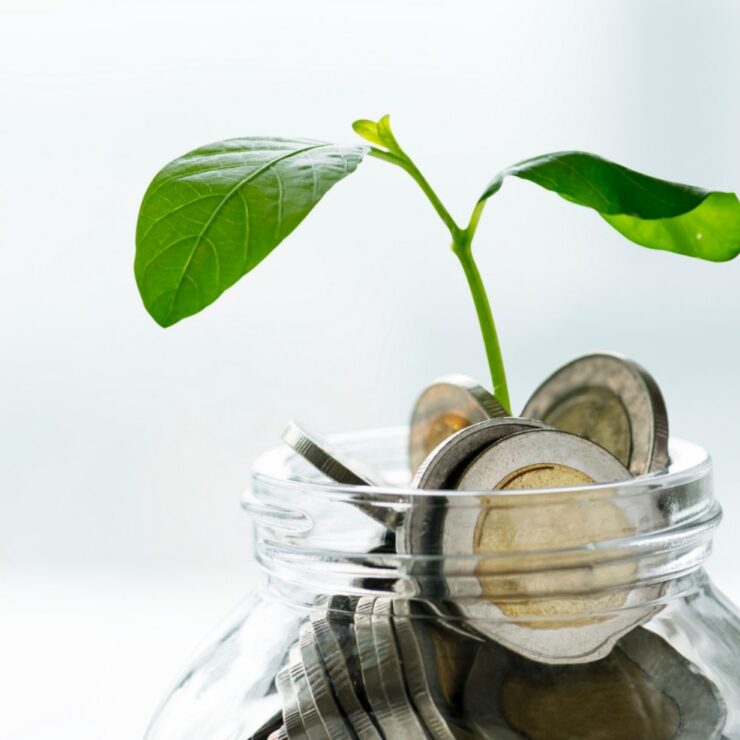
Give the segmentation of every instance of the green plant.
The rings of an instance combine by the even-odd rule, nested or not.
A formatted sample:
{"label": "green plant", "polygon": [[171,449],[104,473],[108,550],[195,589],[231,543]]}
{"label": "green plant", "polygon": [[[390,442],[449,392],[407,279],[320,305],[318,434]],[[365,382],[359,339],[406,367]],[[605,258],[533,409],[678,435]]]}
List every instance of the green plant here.
{"label": "green plant", "polygon": [[450,232],[454,252],[462,266],[471,291],[484,342],[495,395],[506,408],[510,408],[506,376],[491,307],[472,253],[472,242],[486,203],[500,188],[506,176],[515,176],[535,183],[576,204],[592,208],[626,238],[640,245],[714,261],[732,260],[740,251],[740,202],[735,194],[710,191],[653,178],[585,152],[560,152],[532,158],[501,171],[484,190],[464,228],[456,222],[393,134],[388,115],[375,122],[361,119],[353,124],[354,130],[372,145],[336,145],[312,140],[252,137],[229,140],[199,148],[169,163],[155,177],[144,196],[137,223],[135,274],[145,307],[159,324],[166,327],[203,309],[260,262],[289,235],[332,186],[355,170],[366,154],[404,169],[418,184]]}

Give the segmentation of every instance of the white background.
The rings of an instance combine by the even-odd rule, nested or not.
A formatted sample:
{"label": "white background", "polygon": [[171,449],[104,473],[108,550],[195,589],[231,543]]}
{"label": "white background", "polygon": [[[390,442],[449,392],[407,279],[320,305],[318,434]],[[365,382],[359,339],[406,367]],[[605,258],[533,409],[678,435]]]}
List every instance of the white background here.
{"label": "white background", "polygon": [[[284,422],[293,415],[325,431],[402,423],[419,388],[437,375],[454,371],[487,378],[470,298],[437,217],[404,174],[374,160],[336,187],[274,255],[202,314],[165,331],[156,326],[140,305],[132,272],[136,215],[143,192],[158,167],[195,146],[237,135],[272,134],[353,142],[352,119],[392,113],[396,134],[461,220],[493,173],[526,156],[567,148],[587,149],[658,176],[724,190],[740,190],[740,4],[713,0],[507,2],[487,0],[256,2],[0,0],[0,282],[2,358],[0,464],[0,738],[102,740],[140,738],[154,706],[202,635],[242,597],[256,577],[249,549],[249,527],[237,504],[255,454],[276,443]],[[705,445],[715,457],[717,491],[727,514],[710,568],[720,586],[739,598],[740,502],[737,418],[740,414],[740,262],[715,265],[642,249],[623,241],[592,213],[515,180],[490,203],[476,243],[480,266],[494,302],[516,408],[551,370],[574,355],[602,348],[620,350],[648,366],[665,390],[673,431]]]}

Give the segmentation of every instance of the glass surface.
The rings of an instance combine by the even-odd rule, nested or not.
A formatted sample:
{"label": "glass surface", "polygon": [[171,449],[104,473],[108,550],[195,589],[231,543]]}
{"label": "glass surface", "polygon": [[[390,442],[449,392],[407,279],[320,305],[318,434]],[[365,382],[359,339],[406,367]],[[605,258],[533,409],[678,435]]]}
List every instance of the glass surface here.
{"label": "glass surface", "polygon": [[[702,567],[722,511],[713,496],[710,459],[692,443],[672,440],[670,470],[616,484],[505,493],[416,490],[408,487],[404,429],[335,437],[340,449],[374,467],[391,485],[387,489],[330,485],[297,456],[281,448],[258,459],[244,504],[255,525],[255,556],[265,572],[264,582],[199,654],[158,710],[147,733],[147,740],[246,740],[250,738],[529,738],[539,740],[666,738],[740,738],[740,616],[709,581]],[[389,531],[380,521],[393,521],[396,531]]]}

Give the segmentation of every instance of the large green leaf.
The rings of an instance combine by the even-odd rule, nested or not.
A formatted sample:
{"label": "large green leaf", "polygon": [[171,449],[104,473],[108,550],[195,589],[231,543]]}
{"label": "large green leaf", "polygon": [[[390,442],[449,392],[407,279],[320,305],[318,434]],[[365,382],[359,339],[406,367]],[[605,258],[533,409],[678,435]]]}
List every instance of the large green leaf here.
{"label": "large green leaf", "polygon": [[355,170],[367,150],[365,146],[341,146],[310,140],[253,137],[228,140],[200,148],[173,161],[157,174],[144,196],[137,223],[135,270],[138,287],[147,310],[160,325],[168,326],[203,309],[265,258],[303,219],[333,185]]}
{"label": "large green leaf", "polygon": [[714,261],[726,261],[740,254],[740,203],[734,193],[714,192],[650,177],[594,155],[582,152],[558,152],[527,160],[498,173],[479,199],[484,201],[500,189],[505,177],[511,175],[533,182],[560,195],[571,202],[594,209],[609,223],[628,239],[643,246],[665,250]]}

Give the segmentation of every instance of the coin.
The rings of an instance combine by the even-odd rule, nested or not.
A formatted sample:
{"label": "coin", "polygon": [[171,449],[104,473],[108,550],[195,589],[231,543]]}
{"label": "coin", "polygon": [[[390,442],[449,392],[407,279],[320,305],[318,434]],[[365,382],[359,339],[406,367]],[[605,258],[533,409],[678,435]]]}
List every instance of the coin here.
{"label": "coin", "polygon": [[[456,489],[459,477],[474,458],[483,450],[504,437],[523,431],[544,428],[544,423],[535,420],[504,418],[497,418],[483,421],[468,427],[448,437],[424,462],[419,468],[412,483],[413,487],[426,490]],[[437,496],[427,499],[420,496],[414,499],[397,531],[396,543],[399,552],[410,554],[443,554],[442,544],[440,536],[448,508],[446,499]]]}
{"label": "coin", "polygon": [[407,692],[400,658],[392,624],[391,599],[381,597],[375,600],[371,620],[375,641],[374,645],[381,676],[381,684],[388,706],[401,730],[399,737],[409,740],[427,740],[426,733]]}
{"label": "coin", "polygon": [[288,666],[284,666],[278,673],[275,680],[278,691],[280,695],[282,704],[283,720],[287,735],[292,740],[307,740],[307,735],[304,730],[302,720],[298,709],[297,698],[290,675],[290,670]]}
{"label": "coin", "polygon": [[455,736],[450,728],[449,717],[449,700],[439,688],[439,675],[437,671],[437,655],[429,640],[429,627],[422,618],[411,619],[411,606],[407,600],[394,600],[393,605],[393,625],[404,669],[404,676],[410,696],[432,740],[455,740]]}
{"label": "coin", "polygon": [[289,673],[299,713],[304,731],[309,740],[329,740],[329,736],[323,725],[317,708],[313,700],[307,678],[302,661],[298,644],[294,644],[290,651]]}
{"label": "coin", "polygon": [[368,698],[366,688],[364,684],[355,624],[358,608],[359,598],[339,594],[331,597],[331,609],[327,614],[330,624],[342,651],[354,690],[361,705],[379,732],[381,728],[374,715],[373,708]]}
{"label": "coin", "polygon": [[452,489],[456,487],[459,477],[473,458],[488,446],[508,435],[532,429],[547,428],[543,422],[531,419],[506,417],[485,420],[465,428],[453,434],[443,441],[423,462],[419,467],[412,482],[412,487],[430,490]]}
{"label": "coin", "polygon": [[445,439],[456,432],[475,423],[494,417],[503,417],[509,415],[496,398],[473,380],[463,375],[451,375],[440,379],[425,389],[415,403],[411,418],[409,444],[409,464],[413,475],[426,457]]}
{"label": "coin", "polygon": [[665,469],[669,463],[668,450],[668,421],[666,407],[658,385],[649,373],[638,364],[619,355],[602,353],[589,355],[573,360],[555,372],[536,390],[525,406],[522,415],[543,420],[548,425],[583,436],[607,449],[635,475],[639,475]]}
{"label": "coin", "polygon": [[716,686],[662,638],[643,628],[637,628],[621,639],[608,656],[598,661],[580,665],[548,666],[527,660],[493,643],[482,649],[465,683],[465,714],[477,737],[483,740],[506,737],[528,738],[532,740],[571,740],[575,738],[600,738],[604,740],[633,740],[638,737],[653,740],[715,740],[720,737],[727,718],[727,709]]}
{"label": "coin", "polygon": [[372,625],[372,613],[375,599],[371,597],[361,597],[358,601],[354,619],[355,636],[364,688],[375,718],[379,725],[383,735],[387,737],[399,738],[403,737],[403,728],[389,705],[388,700],[383,689],[382,677],[375,647],[375,637]]}
{"label": "coin", "polygon": [[[381,476],[374,472],[365,470],[362,463],[351,460],[333,448],[331,444],[316,433],[308,430],[291,420],[283,433],[282,439],[287,445],[328,478],[343,485],[356,486],[382,486],[386,485]],[[400,513],[390,506],[382,506],[360,501],[353,501],[353,505],[392,531],[398,524]]]}
{"label": "coin", "polygon": [[[483,450],[499,439],[518,432],[534,429],[547,428],[538,420],[507,418],[496,418],[483,421],[456,432],[437,447],[418,469],[411,486],[424,490],[455,489],[460,476],[472,459]],[[396,548],[399,553],[426,556],[438,554],[443,555],[441,534],[445,525],[445,519],[451,508],[447,498],[435,495],[428,498],[420,495],[414,497],[396,532]],[[419,564],[414,560],[409,561],[405,579],[400,583],[407,598],[418,597],[429,590],[427,579],[423,588],[416,586],[416,576],[429,576],[428,568],[432,566],[426,557],[420,562],[425,572],[417,574]],[[454,608],[446,609],[450,614],[445,614],[445,608],[435,601],[425,601],[425,608],[432,613],[436,620],[464,636],[470,636],[471,629],[454,614]],[[444,576],[440,573],[435,575],[439,578],[440,597],[446,596]],[[441,560],[436,562],[440,569],[442,564]]]}
{"label": "coin", "polygon": [[326,674],[315,639],[314,633],[310,623],[304,623],[300,630],[298,645],[300,650],[302,666],[306,676],[312,699],[322,725],[330,740],[345,740],[350,734],[347,724],[334,698],[331,685]]}
{"label": "coin", "polygon": [[332,687],[343,712],[359,740],[381,740],[381,736],[361,702],[353,683],[352,676],[339,640],[331,623],[332,617],[331,612],[339,600],[337,596],[328,600],[326,608],[316,609],[311,613],[310,618],[317,644]]}
{"label": "coin", "polygon": [[[587,662],[604,656],[621,635],[652,616],[655,608],[643,606],[657,597],[661,587],[623,588],[634,581],[636,566],[632,559],[616,559],[610,549],[588,550],[588,564],[578,554],[578,549],[630,536],[636,529],[635,513],[620,505],[610,489],[578,489],[585,484],[615,482],[631,478],[629,471],[605,449],[574,434],[542,429],[510,435],[481,452],[464,473],[457,486],[462,490],[495,490],[501,493],[480,497],[480,507],[455,507],[448,512],[442,534],[442,551],[449,556],[474,554],[480,557],[469,565],[479,584],[481,598],[465,602],[463,612],[483,634],[528,657],[545,662]],[[515,492],[521,489],[557,488],[569,490],[538,494],[536,499]]]}

